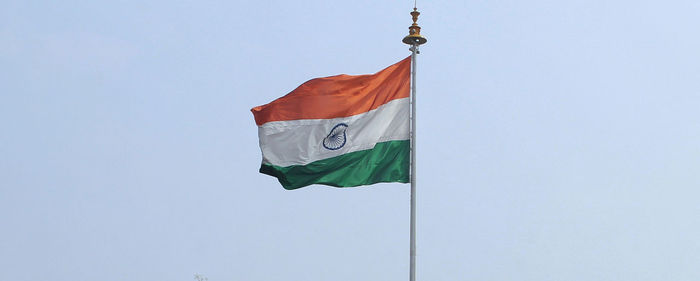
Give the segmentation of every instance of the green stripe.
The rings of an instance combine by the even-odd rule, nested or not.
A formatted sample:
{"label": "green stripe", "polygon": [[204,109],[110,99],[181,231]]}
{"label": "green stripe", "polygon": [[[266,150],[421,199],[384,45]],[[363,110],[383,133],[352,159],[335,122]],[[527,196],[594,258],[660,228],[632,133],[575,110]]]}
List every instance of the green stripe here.
{"label": "green stripe", "polygon": [[284,188],[290,190],[314,184],[321,184],[339,187],[348,187],[372,184],[382,182],[398,182],[405,183],[409,182],[410,140],[377,143],[373,149],[353,152],[303,165],[296,165],[283,167],[267,164],[263,164],[260,169],[260,173],[277,177]]}

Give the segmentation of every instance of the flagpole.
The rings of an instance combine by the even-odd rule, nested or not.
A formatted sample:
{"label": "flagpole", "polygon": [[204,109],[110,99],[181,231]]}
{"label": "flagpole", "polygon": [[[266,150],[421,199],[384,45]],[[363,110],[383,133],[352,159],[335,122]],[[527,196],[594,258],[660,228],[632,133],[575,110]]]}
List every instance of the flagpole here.
{"label": "flagpole", "polygon": [[402,42],[410,45],[411,55],[411,99],[410,152],[410,241],[410,260],[409,281],[415,281],[416,237],[416,58],[419,53],[418,46],[427,42],[427,39],[420,34],[420,28],[417,24],[417,19],[420,14],[415,6],[414,9],[410,14],[412,15],[413,23],[409,28],[409,35],[403,38]]}
{"label": "flagpole", "polygon": [[410,48],[412,53],[411,56],[412,63],[411,80],[411,147],[410,194],[410,266],[409,281],[415,281],[415,269],[416,247],[416,243],[415,239],[416,233],[416,155],[416,90],[415,82],[416,80],[416,57],[418,45],[414,43]]}

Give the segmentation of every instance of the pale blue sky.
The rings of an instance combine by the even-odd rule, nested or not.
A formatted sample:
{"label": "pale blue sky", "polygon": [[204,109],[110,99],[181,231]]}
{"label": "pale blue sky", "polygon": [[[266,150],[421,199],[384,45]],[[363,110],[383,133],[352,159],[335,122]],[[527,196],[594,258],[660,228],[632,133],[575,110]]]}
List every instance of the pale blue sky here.
{"label": "pale blue sky", "polygon": [[[229,280],[406,280],[408,276],[408,185],[385,184],[343,190],[319,185],[286,192],[274,178],[257,173],[261,158],[250,108],[274,100],[310,78],[340,74],[362,74],[375,72],[411,54],[400,39],[407,34],[413,1],[53,1],[3,0],[0,7],[0,280],[192,280],[196,272],[214,281]],[[428,39],[418,60],[418,280],[613,280],[617,281],[700,280],[700,2],[696,1],[419,1],[423,33]]]}

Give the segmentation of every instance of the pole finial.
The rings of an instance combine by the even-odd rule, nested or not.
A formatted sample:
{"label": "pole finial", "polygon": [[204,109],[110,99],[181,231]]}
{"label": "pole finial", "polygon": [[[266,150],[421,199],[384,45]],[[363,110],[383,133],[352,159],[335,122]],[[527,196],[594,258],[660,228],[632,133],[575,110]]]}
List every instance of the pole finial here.
{"label": "pole finial", "polygon": [[412,17],[413,23],[409,28],[409,35],[403,38],[402,42],[406,44],[413,45],[421,45],[426,43],[427,39],[420,34],[421,27],[417,25],[418,16],[421,14],[418,12],[416,7],[414,7],[413,11],[410,13]]}

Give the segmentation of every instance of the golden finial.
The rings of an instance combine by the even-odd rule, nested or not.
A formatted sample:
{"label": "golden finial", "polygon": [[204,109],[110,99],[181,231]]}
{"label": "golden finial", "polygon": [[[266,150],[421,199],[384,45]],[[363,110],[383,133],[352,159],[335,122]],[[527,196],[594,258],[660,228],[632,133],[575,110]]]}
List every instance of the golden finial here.
{"label": "golden finial", "polygon": [[420,14],[414,6],[414,10],[410,13],[412,17],[413,23],[409,28],[409,35],[403,38],[402,42],[406,44],[413,45],[421,45],[427,42],[427,39],[420,34],[421,27],[417,23],[418,17]]}

